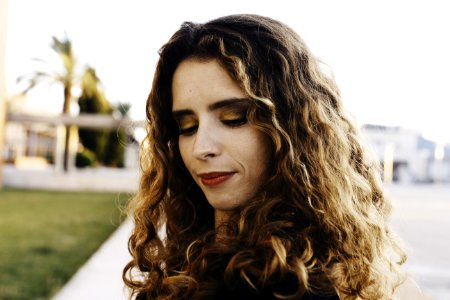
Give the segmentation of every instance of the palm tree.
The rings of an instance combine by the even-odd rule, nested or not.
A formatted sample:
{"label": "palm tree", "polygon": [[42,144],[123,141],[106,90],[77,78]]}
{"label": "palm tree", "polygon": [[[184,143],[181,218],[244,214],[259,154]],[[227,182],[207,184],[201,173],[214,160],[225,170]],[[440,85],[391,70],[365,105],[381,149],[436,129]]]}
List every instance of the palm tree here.
{"label": "palm tree", "polygon": [[[75,74],[76,60],[72,48],[72,43],[66,34],[63,38],[59,39],[53,35],[52,40],[51,47],[61,59],[63,66],[62,70],[52,71],[53,72],[37,71],[31,74],[21,76],[16,80],[19,81],[27,80],[27,85],[24,94],[34,87],[39,83],[43,81],[50,81],[51,84],[60,84],[63,86],[64,96],[64,100],[62,114],[69,114],[72,97],[72,89],[75,79]],[[64,171],[68,171],[69,148],[70,134],[70,127],[66,125],[66,130],[63,165]]]}

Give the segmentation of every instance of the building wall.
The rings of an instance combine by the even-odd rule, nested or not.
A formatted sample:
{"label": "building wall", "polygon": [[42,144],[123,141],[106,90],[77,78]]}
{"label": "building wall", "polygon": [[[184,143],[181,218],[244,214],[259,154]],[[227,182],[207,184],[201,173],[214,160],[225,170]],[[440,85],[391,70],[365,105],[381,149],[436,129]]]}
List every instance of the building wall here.
{"label": "building wall", "polygon": [[[23,161],[26,158],[41,158],[45,160],[47,164],[54,164],[57,169],[58,164],[57,159],[61,157],[61,152],[57,143],[63,141],[64,127],[41,122],[19,121],[10,121],[6,123],[5,136],[5,144],[2,157],[8,163],[16,163],[18,159]],[[139,146],[137,142],[130,142],[126,145],[124,161],[126,169],[139,169]],[[73,160],[78,147],[78,139],[77,137],[71,147],[74,151],[72,156]],[[73,136],[76,137],[77,133],[75,129]],[[57,132],[62,130],[62,135]],[[59,117],[51,117],[56,119]]]}
{"label": "building wall", "polygon": [[448,153],[448,149],[444,147],[441,152],[444,153],[442,158],[438,160],[435,152],[438,147],[435,142],[430,141],[424,142],[425,141],[419,132],[399,127],[392,127],[373,125],[364,125],[362,131],[381,163],[384,164],[387,151],[393,151],[394,181],[405,182],[450,182],[450,158],[444,154]]}

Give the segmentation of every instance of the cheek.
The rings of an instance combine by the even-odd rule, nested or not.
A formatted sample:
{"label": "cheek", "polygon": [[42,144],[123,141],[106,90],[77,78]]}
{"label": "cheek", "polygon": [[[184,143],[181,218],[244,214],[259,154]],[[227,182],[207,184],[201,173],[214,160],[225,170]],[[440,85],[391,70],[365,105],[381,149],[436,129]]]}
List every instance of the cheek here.
{"label": "cheek", "polygon": [[188,148],[189,146],[188,140],[187,142],[186,139],[180,139],[178,142],[179,151],[184,164],[189,170],[189,162],[190,160]]}
{"label": "cheek", "polygon": [[264,134],[254,129],[245,139],[240,148],[240,150],[247,163],[247,167],[252,174],[253,172],[253,176],[264,178],[270,161],[271,153],[271,145],[268,137]]}

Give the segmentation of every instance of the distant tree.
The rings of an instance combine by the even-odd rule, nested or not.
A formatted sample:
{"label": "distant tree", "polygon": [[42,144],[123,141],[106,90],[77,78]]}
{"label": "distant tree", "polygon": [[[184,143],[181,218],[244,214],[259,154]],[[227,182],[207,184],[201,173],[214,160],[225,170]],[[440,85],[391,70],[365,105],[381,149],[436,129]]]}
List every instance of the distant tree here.
{"label": "distant tree", "polygon": [[[111,114],[113,111],[110,104],[107,100],[100,86],[100,81],[96,73],[95,69],[91,67],[87,67],[84,72],[81,79],[81,95],[78,100],[78,102],[80,113],[99,114]],[[95,155],[95,159],[92,163],[103,163],[107,149],[110,130],[106,129],[98,129],[96,130],[83,128],[79,130],[79,136],[81,144],[87,149]],[[82,166],[78,163],[77,161],[77,166]]]}
{"label": "distant tree", "polygon": [[106,151],[103,163],[107,166],[114,167],[123,168],[125,165],[124,159],[125,155],[125,151],[127,140],[127,134],[124,128],[119,128],[114,131],[110,131],[108,138],[108,151]]}
{"label": "distant tree", "polygon": [[[79,132],[80,141],[83,147],[95,155],[96,163],[100,163],[107,166],[120,167],[124,167],[124,160],[125,146],[127,139],[127,134],[124,128],[114,129],[115,130],[103,129],[98,130],[88,129],[80,129]],[[111,115],[116,111],[122,118],[126,117],[131,106],[130,104],[120,104],[114,108],[107,99],[101,87],[101,83],[94,68],[87,67],[82,77],[81,84],[82,93],[78,100],[80,113],[105,114]],[[84,163],[80,160],[79,166]]]}
{"label": "distant tree", "polygon": [[[125,166],[124,157],[125,159],[125,149],[128,142],[128,133],[126,129],[120,126],[116,131],[111,131],[109,135],[108,144],[108,150],[106,153],[104,160],[104,165],[122,168]],[[120,103],[116,106],[116,110],[122,119],[128,118],[128,114],[132,104],[126,103]]]}
{"label": "distant tree", "polygon": [[[70,114],[70,107],[72,99],[72,87],[74,86],[75,78],[76,59],[73,53],[72,43],[66,35],[60,39],[54,36],[52,38],[51,48],[54,50],[61,60],[63,67],[61,70],[54,70],[50,72],[42,71],[37,71],[33,73],[21,76],[17,80],[18,82],[23,81],[27,81],[27,85],[24,91],[26,93],[37,85],[43,81],[59,84],[63,86],[64,98],[62,113],[65,114]],[[64,171],[68,171],[68,164],[70,133],[70,129],[67,125],[66,130],[66,134],[64,148],[64,156],[63,163]]]}
{"label": "distant tree", "polygon": [[78,100],[78,103],[80,108],[80,112],[86,113],[107,114],[111,114],[113,111],[111,105],[106,98],[102,89],[100,86],[101,83],[98,77],[94,68],[88,66],[85,70],[81,78],[81,87],[82,93]]}

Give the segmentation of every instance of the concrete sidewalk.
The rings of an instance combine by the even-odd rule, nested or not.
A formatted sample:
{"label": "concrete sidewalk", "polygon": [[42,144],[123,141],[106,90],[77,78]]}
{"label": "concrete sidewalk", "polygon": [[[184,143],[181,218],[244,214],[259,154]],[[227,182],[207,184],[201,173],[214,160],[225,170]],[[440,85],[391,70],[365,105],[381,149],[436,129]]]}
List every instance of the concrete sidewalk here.
{"label": "concrete sidewalk", "polygon": [[129,294],[121,278],[123,267],[132,259],[127,248],[127,243],[133,227],[132,221],[127,219],[110,237],[88,261],[85,265],[81,267],[71,279],[55,296],[52,300],[124,300],[129,299]]}

